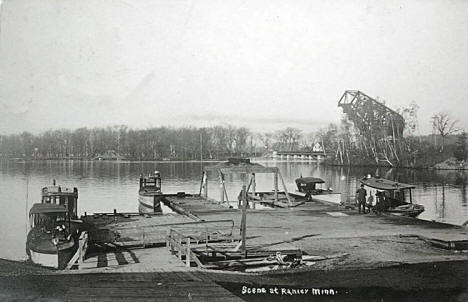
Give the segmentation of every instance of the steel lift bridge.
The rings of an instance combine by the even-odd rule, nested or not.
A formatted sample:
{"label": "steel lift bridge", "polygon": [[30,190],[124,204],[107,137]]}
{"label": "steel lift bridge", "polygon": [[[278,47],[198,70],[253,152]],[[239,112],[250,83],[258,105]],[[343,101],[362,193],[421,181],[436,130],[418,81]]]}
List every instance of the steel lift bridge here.
{"label": "steel lift bridge", "polygon": [[359,131],[363,135],[372,133],[375,134],[380,131],[384,131],[383,135],[390,136],[394,138],[399,138],[403,136],[403,130],[405,126],[405,119],[400,114],[360,91],[356,90],[346,90],[338,102],[338,106],[341,107],[349,119]]}

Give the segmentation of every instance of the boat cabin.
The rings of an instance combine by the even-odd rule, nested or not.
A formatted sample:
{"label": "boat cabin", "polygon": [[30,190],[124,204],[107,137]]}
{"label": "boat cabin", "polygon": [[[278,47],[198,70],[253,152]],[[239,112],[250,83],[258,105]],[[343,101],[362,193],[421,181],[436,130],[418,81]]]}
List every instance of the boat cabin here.
{"label": "boat cabin", "polygon": [[148,191],[161,192],[161,177],[159,171],[155,171],[154,173],[147,176],[140,176],[139,185],[139,190],[141,191],[143,190]]}
{"label": "boat cabin", "polygon": [[41,204],[48,204],[61,205],[65,207],[67,215],[71,219],[77,219],[77,210],[78,190],[75,186],[73,189],[57,186],[54,179],[53,185],[42,188],[41,195]]}
{"label": "boat cabin", "polygon": [[310,177],[302,177],[295,180],[299,192],[313,194],[317,194],[323,191],[323,189],[321,188],[317,188],[317,184],[322,184],[326,182],[322,179],[320,178]]}
{"label": "boat cabin", "polygon": [[47,232],[52,232],[59,226],[65,225],[66,219],[68,212],[64,205],[52,204],[43,204],[35,203],[29,212],[29,221],[31,229],[37,227],[41,227]]}
{"label": "boat cabin", "polygon": [[415,186],[408,184],[393,181],[385,179],[378,177],[366,177],[360,180],[361,183],[368,187],[376,189],[376,202],[382,202],[386,203],[390,207],[395,207],[401,205],[406,204],[406,193],[410,194],[409,195],[409,203],[412,204],[412,194],[411,190],[415,188]]}

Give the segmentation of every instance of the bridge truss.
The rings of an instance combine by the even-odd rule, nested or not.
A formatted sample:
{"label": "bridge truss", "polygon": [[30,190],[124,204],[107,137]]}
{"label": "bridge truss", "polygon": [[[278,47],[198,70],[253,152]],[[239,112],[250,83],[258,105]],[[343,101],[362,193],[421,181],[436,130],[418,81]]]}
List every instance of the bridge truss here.
{"label": "bridge truss", "polygon": [[405,125],[405,119],[398,113],[360,91],[356,90],[346,90],[338,102],[338,106],[342,108],[344,112],[360,133],[362,135],[370,134],[382,131],[384,135],[391,136],[394,138],[398,138],[403,136],[403,132]]}

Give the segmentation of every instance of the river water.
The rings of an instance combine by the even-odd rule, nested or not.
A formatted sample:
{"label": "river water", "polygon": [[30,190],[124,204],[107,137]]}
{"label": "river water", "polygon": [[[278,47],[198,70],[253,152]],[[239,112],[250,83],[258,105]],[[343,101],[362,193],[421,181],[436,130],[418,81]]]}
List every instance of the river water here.
{"label": "river water", "polygon": [[[211,162],[125,162],[103,161],[39,161],[35,162],[0,162],[0,258],[19,260],[26,258],[25,245],[27,226],[27,214],[33,203],[40,202],[40,191],[42,187],[52,184],[54,178],[61,187],[77,187],[79,191],[78,208],[80,214],[98,212],[112,212],[114,208],[121,212],[134,212],[138,211],[137,196],[139,175],[158,170],[163,177],[163,193],[174,193],[182,191],[189,193],[198,193],[202,166],[215,164]],[[323,166],[311,161],[294,161],[254,160],[260,164],[279,167],[287,187],[292,191],[296,190],[294,180],[301,175],[319,177],[325,180],[327,185],[335,191],[342,193],[342,199],[354,198],[354,193],[359,184],[359,178],[370,174],[417,185],[413,193],[413,201],[425,206],[425,211],[418,218],[462,225],[468,219],[467,184],[467,173],[458,171],[439,171],[400,169],[378,169],[370,167],[351,168]],[[236,200],[244,180],[241,175],[226,175],[226,184],[229,200]],[[273,187],[273,176],[268,174],[257,174],[257,191],[271,191]],[[217,175],[213,173],[209,177],[209,196],[219,200],[220,192]]]}

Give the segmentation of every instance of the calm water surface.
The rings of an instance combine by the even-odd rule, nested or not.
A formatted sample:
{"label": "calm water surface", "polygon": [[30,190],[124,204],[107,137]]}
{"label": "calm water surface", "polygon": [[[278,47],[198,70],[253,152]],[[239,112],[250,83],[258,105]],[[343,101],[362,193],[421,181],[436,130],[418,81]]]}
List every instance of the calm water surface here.
{"label": "calm water surface", "polygon": [[[20,260],[26,258],[25,245],[27,226],[27,214],[32,204],[40,201],[40,188],[51,184],[54,177],[61,186],[77,187],[79,191],[78,207],[79,213],[110,212],[115,208],[119,211],[136,212],[138,208],[137,199],[139,174],[159,170],[163,179],[163,193],[173,193],[184,191],[190,193],[199,193],[201,166],[214,164],[210,162],[104,162],[82,161],[45,161],[41,162],[24,163],[4,162],[0,163],[0,258]],[[343,199],[354,198],[354,193],[359,184],[358,179],[368,174],[374,175],[414,184],[418,187],[413,193],[413,198],[416,202],[424,205],[426,209],[418,218],[457,224],[461,224],[468,220],[467,183],[467,176],[466,172],[450,171],[439,172],[426,170],[355,168],[329,167],[306,161],[256,161],[266,166],[278,166],[289,190],[295,190],[295,178],[302,176],[322,177],[334,191],[343,193]],[[230,201],[236,199],[244,180],[241,175],[226,175],[226,185]],[[269,174],[257,174],[257,191],[266,190],[270,191],[273,187],[273,176]],[[213,174],[209,178],[209,196],[219,200],[220,192],[217,175]]]}

